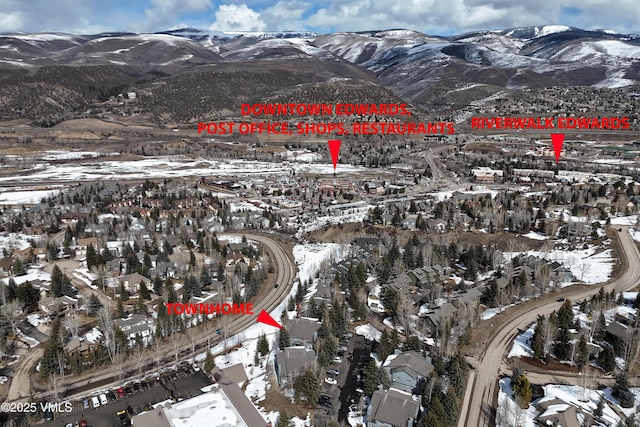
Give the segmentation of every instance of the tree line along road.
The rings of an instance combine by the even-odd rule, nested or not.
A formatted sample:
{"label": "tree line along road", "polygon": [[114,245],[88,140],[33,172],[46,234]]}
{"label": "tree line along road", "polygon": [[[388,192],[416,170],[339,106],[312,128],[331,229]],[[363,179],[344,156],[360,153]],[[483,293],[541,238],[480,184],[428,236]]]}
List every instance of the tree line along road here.
{"label": "tree line along road", "polygon": [[[552,294],[547,295],[509,309],[498,318],[491,319],[492,323],[497,321],[501,323],[492,326],[493,332],[490,338],[486,343],[482,352],[475,362],[474,370],[470,376],[457,427],[494,426],[496,410],[494,403],[497,393],[497,384],[500,373],[500,368],[504,357],[518,331],[524,329],[534,322],[539,315],[547,315],[558,309],[561,303],[555,300],[559,296]],[[606,292],[614,291],[618,292],[627,291],[640,284],[640,253],[629,232],[630,227],[615,227],[620,230],[616,232],[624,272],[617,278],[609,281],[604,287]],[[598,292],[601,286],[594,285],[585,287],[574,285],[562,290],[562,296],[577,301],[590,297]]]}
{"label": "tree line along road", "polygon": [[[266,292],[261,299],[254,301],[254,315],[230,316],[226,327],[225,335],[232,336],[241,332],[256,323],[257,315],[262,310],[271,311],[284,301],[292,288],[296,273],[293,255],[276,236],[262,234],[243,234],[245,237],[262,245],[274,263],[275,274],[267,279],[264,284]],[[175,353],[170,339],[162,343],[160,349],[150,349],[141,365],[132,356],[117,367],[111,365],[76,376],[61,377],[59,389],[68,391],[65,399],[75,398],[74,394],[86,394],[89,387],[100,387],[117,385],[119,378],[131,378],[137,374],[139,370],[146,372],[152,371],[156,365],[175,363]],[[207,322],[194,328],[195,335],[192,341],[185,342],[177,357],[181,360],[192,357],[199,352],[205,352],[208,346],[221,341],[222,337],[216,333],[215,321]],[[35,373],[35,364],[39,360],[29,357],[23,359],[16,368],[9,391],[7,401],[26,401],[29,397],[30,374]],[[36,398],[44,398],[51,394],[50,390],[34,394]],[[157,360],[157,354],[161,354],[161,360]],[[275,283],[281,284],[276,289]]]}

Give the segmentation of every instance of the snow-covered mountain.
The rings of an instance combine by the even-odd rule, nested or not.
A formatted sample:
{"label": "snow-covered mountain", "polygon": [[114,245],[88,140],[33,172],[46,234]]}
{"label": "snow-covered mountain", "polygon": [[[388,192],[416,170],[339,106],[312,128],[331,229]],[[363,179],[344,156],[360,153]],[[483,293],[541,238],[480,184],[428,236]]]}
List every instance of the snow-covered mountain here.
{"label": "snow-covered mountain", "polygon": [[476,32],[446,37],[429,35],[416,31],[401,29],[359,32],[343,32],[321,35],[302,31],[231,33],[186,28],[154,33],[105,33],[93,35],[73,35],[57,33],[19,34],[0,34],[0,68],[29,72],[45,66],[114,66],[133,79],[142,78],[146,80],[191,73],[208,66],[223,66],[230,70],[233,64],[243,64],[239,69],[248,69],[261,64],[285,70],[299,69],[309,73],[304,82],[333,81],[337,78],[362,80],[380,85],[420,107],[449,102],[452,95],[459,102],[471,102],[478,96],[484,97],[502,90],[564,86],[623,87],[640,85],[640,36],[635,34],[618,34],[609,30],[586,30],[560,25],[548,25]]}

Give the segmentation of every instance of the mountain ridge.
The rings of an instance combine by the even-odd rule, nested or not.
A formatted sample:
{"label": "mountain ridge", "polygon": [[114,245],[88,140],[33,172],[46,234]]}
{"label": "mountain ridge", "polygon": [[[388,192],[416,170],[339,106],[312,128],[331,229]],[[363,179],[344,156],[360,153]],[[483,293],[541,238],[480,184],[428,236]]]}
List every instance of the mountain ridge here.
{"label": "mountain ridge", "polygon": [[[190,75],[204,70],[224,82],[240,85],[225,87],[222,94],[213,84],[200,87],[224,98],[222,110],[207,107],[212,99],[203,93],[202,108],[188,108],[189,114],[172,114],[172,109],[179,108],[180,99],[170,100],[157,111],[149,111],[160,121],[172,120],[191,121],[204,117],[219,117],[221,111],[233,110],[233,99],[246,97],[253,91],[263,97],[268,95],[264,90],[267,86],[275,97],[294,92],[296,87],[314,87],[314,98],[318,97],[318,87],[325,87],[328,98],[336,89],[336,81],[364,82],[353,86],[369,92],[376,84],[424,112],[439,113],[452,97],[459,103],[474,103],[480,94],[484,97],[503,91],[575,86],[614,88],[637,88],[640,84],[640,34],[620,34],[606,30],[587,30],[561,25],[546,25],[470,32],[451,36],[431,35],[408,29],[393,29],[322,34],[300,31],[228,33],[194,28],[182,28],[152,33],[113,32],[90,35],[75,35],[60,33],[0,33],[0,67],[10,71],[0,79],[0,90],[9,94],[0,101],[1,118],[16,118],[16,110],[30,117],[32,109],[22,111],[20,89],[34,94],[33,88],[39,71],[54,67],[56,76],[62,67],[78,78],[77,82],[62,79],[59,83],[47,79],[41,98],[29,103],[45,122],[60,120],[60,113],[98,102],[127,88],[143,88],[142,95],[151,97],[160,90],[174,97],[189,89]],[[103,82],[97,77],[105,73],[91,67],[115,67],[122,78],[120,84],[111,78]],[[266,75],[259,69],[266,65],[270,76],[280,70],[287,77],[264,86],[260,80]],[[64,95],[59,107],[49,100],[57,91]],[[231,76],[241,68],[244,72],[244,81]],[[286,73],[303,70],[300,79]],[[362,99],[371,99],[371,93],[363,94]]]}

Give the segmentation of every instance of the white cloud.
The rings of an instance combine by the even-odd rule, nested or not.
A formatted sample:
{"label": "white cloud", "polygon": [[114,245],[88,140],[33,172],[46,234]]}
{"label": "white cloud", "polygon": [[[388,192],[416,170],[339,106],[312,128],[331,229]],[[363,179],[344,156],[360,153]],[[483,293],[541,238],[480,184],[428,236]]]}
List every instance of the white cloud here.
{"label": "white cloud", "polygon": [[[621,32],[639,32],[640,11],[636,0],[542,0],[534,2],[514,2],[510,0],[410,0],[392,3],[385,0],[354,0],[347,3],[340,0],[329,0],[306,20],[306,25],[328,31],[351,31],[374,30],[394,28],[408,28],[433,34],[450,33],[461,33],[472,30],[504,28],[562,23],[587,29],[603,27],[616,29]],[[566,8],[574,8],[582,12],[577,14],[562,14]]]}
{"label": "white cloud", "polygon": [[8,13],[0,13],[0,32],[6,32],[17,31],[21,29],[23,25],[23,17],[21,11],[15,11]]}
{"label": "white cloud", "polygon": [[149,0],[153,7],[144,10],[146,19],[143,28],[152,31],[156,31],[175,27],[176,20],[181,14],[195,12],[203,12],[209,9],[213,6],[210,0]]}
{"label": "white cloud", "polygon": [[266,31],[267,25],[262,18],[260,13],[250,8],[245,4],[236,5],[231,4],[229,5],[221,5],[215,13],[216,20],[210,27],[211,30],[226,31]]}
{"label": "white cloud", "polygon": [[268,30],[303,30],[307,28],[307,24],[304,22],[303,15],[311,7],[311,3],[293,0],[295,1],[280,1],[272,6],[265,9],[261,12],[261,18],[266,22]]}

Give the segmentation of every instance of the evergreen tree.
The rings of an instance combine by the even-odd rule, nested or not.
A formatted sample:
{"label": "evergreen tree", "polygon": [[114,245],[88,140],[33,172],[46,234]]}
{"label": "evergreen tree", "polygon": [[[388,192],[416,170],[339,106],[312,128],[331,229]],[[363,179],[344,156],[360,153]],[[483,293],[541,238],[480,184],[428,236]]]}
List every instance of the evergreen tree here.
{"label": "evergreen tree", "polygon": [[288,332],[286,328],[283,328],[279,330],[279,338],[278,342],[280,350],[290,346],[290,337]]}
{"label": "evergreen tree", "polygon": [[54,297],[57,298],[62,296],[62,289],[63,273],[56,263],[53,268],[51,276],[51,292]]}
{"label": "evergreen tree", "polygon": [[117,305],[116,310],[116,314],[117,318],[123,318],[125,317],[125,313],[122,300],[119,296],[116,300]]}
{"label": "evergreen tree", "polygon": [[139,285],[139,293],[140,299],[146,300],[150,300],[151,296],[146,284],[145,281],[141,281]]}
{"label": "evergreen tree", "polygon": [[305,291],[303,286],[301,282],[299,282],[297,286],[297,288],[295,298],[295,303],[302,303],[302,301],[305,295]]}
{"label": "evergreen tree", "polygon": [[557,321],[556,323],[559,328],[571,329],[573,326],[573,306],[570,300],[566,299],[558,311],[556,317]]}
{"label": "evergreen tree", "polygon": [[511,386],[514,393],[514,398],[519,405],[524,409],[528,408],[532,395],[532,391],[530,383],[526,375],[522,374],[516,378],[515,382],[512,382]]}
{"label": "evergreen tree", "polygon": [[288,301],[287,308],[288,311],[294,311],[295,309],[295,302],[293,298],[291,296]]}
{"label": "evergreen tree", "polygon": [[285,410],[281,411],[279,415],[278,420],[275,425],[275,427],[289,427],[290,423],[290,419]]}
{"label": "evergreen tree", "polygon": [[306,370],[294,379],[294,396],[297,402],[303,397],[310,405],[315,406],[318,400],[321,390],[318,379],[315,373],[310,370]]}
{"label": "evergreen tree", "polygon": [[585,366],[588,361],[588,352],[586,340],[584,335],[581,335],[577,345],[575,359],[575,363],[577,367],[581,370]]}
{"label": "evergreen tree", "polygon": [[496,278],[493,278],[489,284],[489,286],[485,287],[482,293],[481,298],[481,303],[489,307],[493,308],[498,306],[499,289]]}
{"label": "evergreen tree", "polygon": [[469,370],[469,366],[461,352],[457,352],[450,360],[447,370],[451,385],[456,393],[457,396],[461,397],[465,389]]}
{"label": "evergreen tree", "polygon": [[264,333],[260,336],[257,346],[257,352],[262,356],[266,356],[269,352],[269,344]]}
{"label": "evergreen tree", "polygon": [[97,317],[99,311],[102,306],[102,305],[99,299],[95,294],[91,294],[91,295],[88,301],[87,314],[92,317]]}
{"label": "evergreen tree", "polygon": [[595,329],[593,339],[599,342],[605,339],[606,329],[606,320],[603,311],[600,311],[597,321]]}
{"label": "evergreen tree", "polygon": [[565,327],[561,327],[558,331],[554,345],[554,353],[557,358],[561,360],[568,360],[571,355],[571,349],[569,329]]}
{"label": "evergreen tree", "polygon": [[384,361],[394,350],[391,336],[390,336],[385,327],[382,333],[380,340],[374,344],[374,350],[377,355],[379,360]]}
{"label": "evergreen tree", "polygon": [[402,351],[408,351],[412,350],[417,352],[420,353],[422,352],[422,343],[418,337],[414,335],[412,335],[406,339],[402,346]]}
{"label": "evergreen tree", "polygon": [[93,244],[89,244],[87,247],[86,254],[86,260],[87,268],[90,270],[95,266],[97,265],[97,256],[95,248],[94,249]]}
{"label": "evergreen tree", "polygon": [[450,387],[442,400],[442,402],[447,417],[448,425],[455,425],[458,420],[459,409],[458,400],[452,387]]}
{"label": "evergreen tree", "polygon": [[400,297],[397,291],[390,287],[386,287],[383,292],[382,297],[382,302],[384,307],[387,312],[392,318],[396,319],[398,315],[398,309]]}
{"label": "evergreen tree", "polygon": [[377,389],[380,382],[379,371],[377,366],[374,360],[371,360],[369,364],[365,369],[364,374],[364,384],[363,391],[366,396],[371,396],[373,392]]}
{"label": "evergreen tree", "polygon": [[613,346],[605,346],[598,356],[598,364],[607,372],[611,372],[615,369],[616,365],[615,359],[616,355]]}
{"label": "evergreen tree", "polygon": [[61,336],[61,326],[59,318],[55,318],[52,322],[49,336],[50,337],[44,350],[42,358],[40,362],[40,369],[39,373],[41,378],[48,380],[53,374],[59,374],[61,362],[64,361],[60,358],[64,358],[64,353]]}
{"label": "evergreen tree", "polygon": [[27,308],[32,306],[38,302],[40,297],[40,291],[37,289],[27,280],[21,284],[16,288],[16,297],[22,304],[23,310]]}
{"label": "evergreen tree", "polygon": [[336,335],[343,334],[346,328],[345,308],[342,304],[335,300],[334,299],[332,306],[329,311],[329,318],[331,326],[331,331]]}
{"label": "evergreen tree", "polygon": [[162,281],[159,276],[156,275],[154,278],[153,285],[153,291],[155,295],[161,296],[163,293],[163,285]]}
{"label": "evergreen tree", "polygon": [[598,401],[597,406],[594,411],[593,414],[598,417],[600,417],[603,415],[604,405],[605,404],[604,399],[604,395],[601,395],[600,399]]}
{"label": "evergreen tree", "polygon": [[630,391],[628,378],[626,372],[621,372],[616,376],[616,380],[614,385],[612,389],[612,395],[618,398],[622,407],[627,408],[633,407],[634,403],[634,394]]}
{"label": "evergreen tree", "polygon": [[15,276],[21,276],[26,274],[26,271],[21,257],[17,255],[14,259],[13,264],[13,272]]}
{"label": "evergreen tree", "polygon": [[5,296],[6,300],[10,302],[14,301],[17,297],[17,286],[15,281],[13,277],[10,277],[6,288],[5,291]]}
{"label": "evergreen tree", "polygon": [[209,374],[213,369],[215,366],[214,358],[210,350],[211,349],[208,349],[205,357],[204,364],[203,368],[204,368],[205,373]]}
{"label": "evergreen tree", "polygon": [[544,336],[545,321],[544,316],[538,316],[538,321],[532,338],[531,347],[535,358],[541,359],[545,356],[544,351]]}

